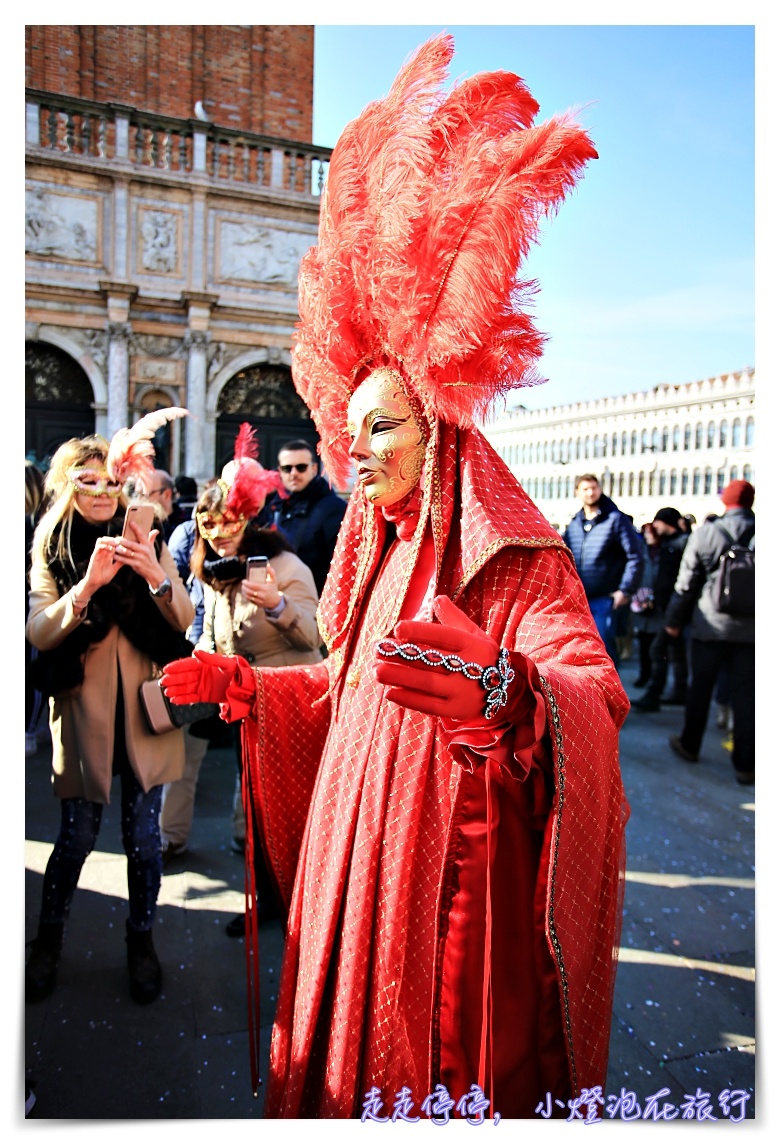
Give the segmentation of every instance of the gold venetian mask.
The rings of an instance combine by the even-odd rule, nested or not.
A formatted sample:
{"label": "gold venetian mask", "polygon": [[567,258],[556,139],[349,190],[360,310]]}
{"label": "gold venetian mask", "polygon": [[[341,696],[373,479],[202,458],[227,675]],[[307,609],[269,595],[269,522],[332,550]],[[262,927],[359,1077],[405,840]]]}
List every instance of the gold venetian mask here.
{"label": "gold venetian mask", "polygon": [[402,499],[418,484],[425,456],[426,434],[421,418],[416,414],[399,373],[391,368],[375,369],[356,389],[349,402],[347,414],[347,429],[352,441],[349,451],[357,467],[357,481],[368,501],[379,507],[395,504]]}
{"label": "gold venetian mask", "polygon": [[241,535],[248,524],[246,517],[237,516],[228,510],[224,512],[211,510],[209,511],[200,511],[196,513],[196,523],[201,536],[210,543],[225,539],[232,539]]}
{"label": "gold venetian mask", "polygon": [[105,467],[96,461],[91,465],[71,467],[67,472],[67,476],[72,485],[78,493],[93,497],[106,496],[116,499],[121,495],[122,489],[121,482],[110,477]]}

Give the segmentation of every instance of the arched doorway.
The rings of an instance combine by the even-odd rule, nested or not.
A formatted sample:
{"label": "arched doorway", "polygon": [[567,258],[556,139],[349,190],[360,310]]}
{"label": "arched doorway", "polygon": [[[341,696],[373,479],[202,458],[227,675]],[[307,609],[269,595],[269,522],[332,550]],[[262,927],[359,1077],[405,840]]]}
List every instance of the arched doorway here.
{"label": "arched doorway", "polygon": [[42,342],[26,342],[25,395],[25,455],[45,469],[58,446],[73,437],[81,437],[95,432],[94,398],[91,383],[81,366],[67,353],[58,347]]}
{"label": "arched doorway", "polygon": [[[154,464],[156,468],[167,471],[173,476],[177,475],[179,469],[177,460],[180,441],[180,425],[178,421],[168,421],[155,432],[152,442],[155,452]],[[170,395],[161,389],[151,388],[136,396],[135,415],[142,416],[163,409],[172,407],[174,403]]]}
{"label": "arched doorway", "polygon": [[240,370],[226,383],[219,396],[218,408],[219,414],[216,429],[216,474],[232,458],[235,440],[240,424],[247,421],[255,428],[259,445],[259,460],[267,469],[276,467],[279,448],[288,440],[301,437],[316,447],[318,436],[307,407],[294,389],[290,369],[283,365],[256,364]]}

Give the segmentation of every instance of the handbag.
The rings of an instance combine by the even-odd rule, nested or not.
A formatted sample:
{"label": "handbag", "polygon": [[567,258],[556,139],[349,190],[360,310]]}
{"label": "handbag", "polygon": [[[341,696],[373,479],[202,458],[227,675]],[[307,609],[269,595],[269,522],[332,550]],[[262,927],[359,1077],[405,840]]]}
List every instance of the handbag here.
{"label": "handbag", "polygon": [[140,703],[150,730],[153,734],[160,735],[196,722],[219,715],[219,704],[207,702],[180,705],[171,703],[161,689],[159,678],[142,682],[139,693]]}
{"label": "handbag", "polygon": [[[159,685],[159,679],[152,679],[142,684],[140,693],[141,705],[152,733],[159,734],[184,726],[189,726],[189,732],[194,738],[207,740],[210,746],[228,746],[232,741],[231,727],[220,718],[218,702],[204,702],[181,705],[170,703]],[[216,597],[212,612],[212,630],[211,651],[216,653],[216,644],[213,631],[216,609]]]}

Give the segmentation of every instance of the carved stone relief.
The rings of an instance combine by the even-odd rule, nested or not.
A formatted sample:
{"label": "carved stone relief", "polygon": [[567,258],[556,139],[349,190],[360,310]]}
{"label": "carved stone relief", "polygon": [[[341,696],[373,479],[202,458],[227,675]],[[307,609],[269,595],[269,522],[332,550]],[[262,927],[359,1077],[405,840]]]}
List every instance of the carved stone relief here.
{"label": "carved stone relief", "polygon": [[219,254],[218,277],[223,280],[236,279],[259,283],[274,283],[292,287],[296,287],[301,257],[312,244],[312,237],[306,234],[284,231],[257,223],[231,221],[219,219]]}
{"label": "carved stone relief", "polygon": [[157,273],[178,273],[178,222],[179,216],[170,212],[159,210],[144,210],[141,214],[141,264],[143,269]]}
{"label": "carved stone relief", "polygon": [[205,350],[210,342],[210,335],[208,331],[200,330],[189,330],[185,336],[183,343],[184,349],[188,351],[193,347],[198,349]]}
{"label": "carved stone relief", "polygon": [[184,350],[183,339],[168,337],[149,335],[133,334],[132,341],[132,347],[135,353],[145,356],[163,358],[175,358],[181,356]]}
{"label": "carved stone relief", "polygon": [[246,346],[229,346],[221,342],[212,342],[207,352],[208,370],[208,378],[209,382],[213,381],[223,368],[240,355],[244,353]]}
{"label": "carved stone relief", "polygon": [[105,375],[106,367],[107,343],[107,335],[104,331],[94,330],[84,330],[82,336],[85,348],[101,372]]}
{"label": "carved stone relief", "polygon": [[94,263],[98,261],[100,245],[100,207],[97,199],[72,194],[51,192],[41,187],[28,187],[26,192],[25,247],[27,253],[39,257]]}
{"label": "carved stone relief", "polygon": [[133,336],[131,322],[125,322],[109,321],[106,325],[107,334],[110,342],[122,344],[129,346]]}
{"label": "carved stone relief", "polygon": [[168,360],[136,358],[133,363],[134,367],[133,376],[140,382],[160,382],[175,385],[180,383],[183,366],[181,362]]}

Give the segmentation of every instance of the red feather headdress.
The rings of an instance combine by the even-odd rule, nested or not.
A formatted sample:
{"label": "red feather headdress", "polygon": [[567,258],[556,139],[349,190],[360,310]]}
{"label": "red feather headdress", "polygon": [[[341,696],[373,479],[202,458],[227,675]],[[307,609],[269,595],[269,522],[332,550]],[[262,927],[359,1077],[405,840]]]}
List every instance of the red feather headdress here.
{"label": "red feather headdress", "polygon": [[246,422],[241,424],[235,442],[233,463],[230,467],[233,471],[229,478],[222,478],[219,483],[226,492],[225,507],[238,517],[248,519],[256,515],[263,506],[266,498],[274,490],[284,497],[288,496],[278,471],[264,469],[257,459],[259,451],[255,430]]}
{"label": "red feather headdress", "polygon": [[388,363],[401,371],[431,422],[437,418],[466,427],[489,413],[496,401],[512,389],[541,382],[535,368],[545,340],[523,309],[536,283],[517,281],[517,270],[536,238],[540,217],[555,210],[596,152],[586,132],[565,115],[533,128],[538,106],[519,76],[506,72],[483,73],[442,92],[455,41],[443,32],[422,45],[403,66],[386,97],[370,104],[343,132],[333,152],[321,208],[318,243],[302,259],[299,283],[299,320],[293,353],[293,378],[317,425],[328,469],[342,480],[348,471],[346,409],[350,394],[370,369]]}

